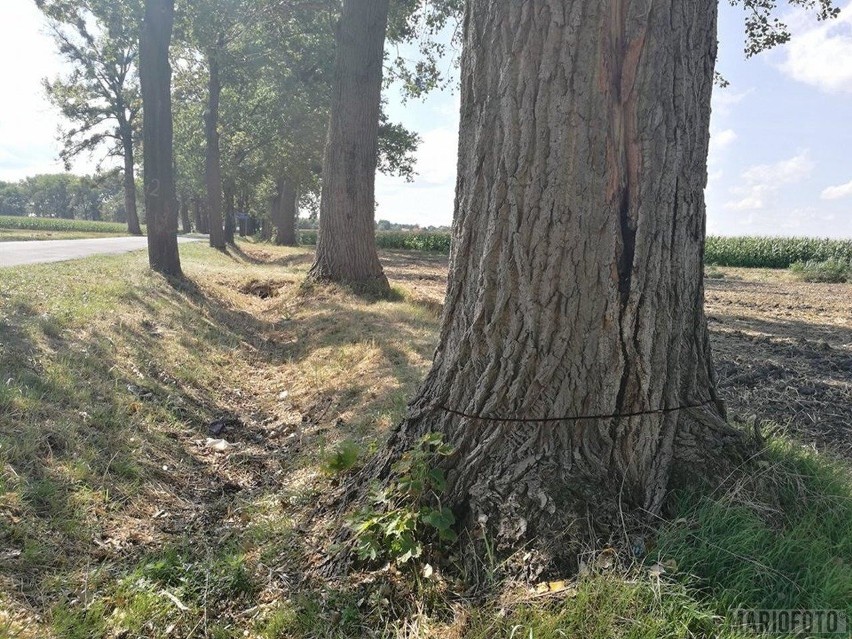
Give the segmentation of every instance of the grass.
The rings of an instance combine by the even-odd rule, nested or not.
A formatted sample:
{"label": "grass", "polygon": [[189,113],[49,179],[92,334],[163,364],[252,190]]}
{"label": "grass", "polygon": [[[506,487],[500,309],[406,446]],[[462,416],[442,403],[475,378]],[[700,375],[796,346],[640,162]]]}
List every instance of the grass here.
{"label": "grass", "polygon": [[[839,608],[852,617],[852,486],[849,466],[782,440],[774,441],[756,473],[737,478],[713,496],[679,494],[671,521],[647,535],[648,554],[627,565],[597,567],[543,591],[518,586],[473,597],[446,575],[428,579],[387,571],[328,582],[302,579],[317,547],[327,544],[333,522],[316,521],[313,509],[319,495],[345,479],[404,414],[405,403],[428,368],[439,328],[435,309],[421,302],[411,269],[390,271],[400,293],[395,301],[369,302],[337,287],[300,287],[311,260],[309,251],[242,244],[228,256],[198,244],[180,247],[189,282],[174,286],[146,270],[144,254],[99,257],[80,262],[0,270],[0,636],[28,638],[187,637],[251,638],[344,637],[720,637],[754,637],[732,626],[727,618],[732,607]],[[234,445],[221,453],[207,446],[211,424],[226,424],[216,436]],[[658,564],[668,566],[666,575],[650,569]],[[263,299],[251,291],[275,292]]]}
{"label": "grass", "polygon": [[796,262],[790,266],[790,270],[797,278],[807,282],[822,283],[843,283],[852,279],[852,260],[836,259],[832,258],[824,261],[818,261]]}
{"label": "grass", "polygon": [[127,224],[95,221],[51,218],[16,216],[0,216],[0,229],[9,230],[38,231],[69,232],[86,233],[127,234]]}
{"label": "grass", "polygon": [[[228,255],[197,245],[181,247],[189,283],[175,288],[147,270],[143,253],[0,271],[0,548],[0,587],[7,615],[24,637],[102,636],[125,627],[146,636],[164,636],[167,627],[184,637],[206,616],[221,636],[242,636],[245,609],[282,598],[280,581],[261,565],[304,553],[294,527],[328,479],[325,467],[330,451],[340,449],[345,464],[357,441],[372,440],[401,417],[407,395],[428,366],[437,320],[432,312],[414,303],[366,303],[342,290],[317,287],[308,298],[299,288],[310,262],[305,251],[280,250],[258,257],[237,251]],[[187,590],[173,591],[167,579],[138,572],[175,547],[185,570],[176,578]],[[205,447],[209,425],[219,419],[230,424],[219,436],[236,445],[227,455]],[[221,588],[215,584],[222,563],[239,566],[245,587]],[[251,280],[266,281],[280,293],[266,300],[242,291]],[[134,618],[169,620],[141,630]],[[251,605],[234,593],[251,585]],[[181,610],[162,590],[177,596],[190,610]],[[208,584],[199,596],[199,579]]]}

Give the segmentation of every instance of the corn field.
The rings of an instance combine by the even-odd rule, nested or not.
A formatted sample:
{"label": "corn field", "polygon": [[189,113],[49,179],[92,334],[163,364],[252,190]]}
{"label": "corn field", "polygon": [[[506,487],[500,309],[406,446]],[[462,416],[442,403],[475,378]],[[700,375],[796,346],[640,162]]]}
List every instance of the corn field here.
{"label": "corn field", "polygon": [[824,262],[829,260],[852,261],[852,240],[838,240],[806,238],[736,237],[709,236],[707,240],[705,252],[705,263],[722,266],[770,268],[787,268],[798,262]]}
{"label": "corn field", "polygon": [[0,216],[0,228],[5,229],[66,232],[71,231],[87,233],[127,233],[127,225],[120,223],[100,222],[96,221],[50,218],[15,216]]}
{"label": "corn field", "polygon": [[[796,262],[822,262],[828,260],[852,261],[852,240],[837,240],[806,238],[733,237],[709,236],[706,243],[705,262],[719,266],[769,268],[787,268]],[[425,251],[449,254],[451,237],[449,233],[377,232],[377,244],[380,249]],[[315,245],[317,236],[316,231],[302,231],[302,244]]]}
{"label": "corn field", "polygon": [[[411,250],[449,254],[450,249],[451,237],[449,233],[408,232],[380,231],[376,236],[378,248],[393,250]],[[309,246],[317,244],[317,231],[301,231],[301,243]]]}

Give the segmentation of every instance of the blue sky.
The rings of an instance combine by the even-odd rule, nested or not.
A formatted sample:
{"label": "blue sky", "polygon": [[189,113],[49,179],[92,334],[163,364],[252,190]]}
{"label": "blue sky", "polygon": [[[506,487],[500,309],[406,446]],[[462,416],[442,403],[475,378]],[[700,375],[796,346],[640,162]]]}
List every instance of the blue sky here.
{"label": "blue sky", "polygon": [[[742,11],[723,1],[720,6],[720,52],[718,68],[732,85],[715,91],[708,192],[708,232],[722,234],[756,234],[852,237],[852,0],[845,1],[840,19],[831,23],[818,23],[801,13],[788,14],[795,37],[789,45],[747,61],[743,55]],[[61,67],[32,0],[1,0],[0,7],[0,85],[5,89],[0,104],[0,180],[17,179],[36,172],[61,171],[56,140],[59,118],[44,101],[39,79],[57,74]],[[418,155],[418,178],[412,183],[380,175],[377,185],[378,218],[423,225],[451,223],[455,183],[458,117],[458,94],[434,94],[423,102],[402,103],[391,90],[389,110],[392,118],[419,132],[424,140]],[[96,161],[84,158],[74,169],[91,172]]]}

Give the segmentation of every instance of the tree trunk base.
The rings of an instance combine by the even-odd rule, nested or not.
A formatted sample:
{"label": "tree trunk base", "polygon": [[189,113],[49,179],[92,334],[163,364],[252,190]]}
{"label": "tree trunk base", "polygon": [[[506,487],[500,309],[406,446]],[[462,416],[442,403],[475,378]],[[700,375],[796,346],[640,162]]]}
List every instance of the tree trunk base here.
{"label": "tree trunk base", "polygon": [[323,268],[319,263],[315,263],[308,273],[307,280],[324,284],[339,284],[349,288],[358,295],[371,298],[385,299],[390,297],[392,292],[388,279],[383,273],[374,276],[357,279],[351,279],[342,277]]}
{"label": "tree trunk base", "polygon": [[[663,453],[665,467],[647,480],[652,486],[628,487],[626,477],[611,473],[593,475],[582,472],[582,464],[568,462],[570,449],[559,444],[567,441],[553,424],[491,424],[491,434],[483,437],[480,429],[473,451],[463,433],[486,425],[457,424],[445,432],[445,441],[457,450],[444,464],[449,487],[440,497],[441,506],[453,509],[465,575],[500,565],[501,576],[534,582],[548,576],[564,577],[576,574],[582,557],[594,549],[614,548],[632,558],[632,541],[658,526],[672,490],[694,487],[711,493],[737,475],[756,455],[757,447],[747,434],[729,425],[713,409],[689,409],[679,413],[672,454]],[[368,500],[367,488],[377,482],[387,487],[398,479],[392,471],[395,462],[437,424],[447,426],[446,416],[408,419],[397,428],[385,449],[323,506],[337,511],[337,519]],[[348,529],[341,529],[334,541],[342,549],[323,564],[319,571],[325,577],[344,575],[352,567],[354,542]],[[423,558],[438,564],[445,551],[439,544]],[[505,442],[506,436],[516,440],[516,446],[496,445],[489,450],[489,442]]]}

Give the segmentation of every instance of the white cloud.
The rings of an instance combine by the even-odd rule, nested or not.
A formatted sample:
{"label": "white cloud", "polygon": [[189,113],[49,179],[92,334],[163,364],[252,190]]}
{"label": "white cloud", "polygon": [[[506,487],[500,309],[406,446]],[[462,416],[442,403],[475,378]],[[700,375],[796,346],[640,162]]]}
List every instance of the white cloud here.
{"label": "white cloud", "polygon": [[783,61],[780,65],[781,71],[795,80],[818,88],[829,93],[852,93],[852,2],[842,10],[839,18],[825,22],[800,32],[796,28],[796,22],[801,23],[801,15],[796,16],[792,23],[795,33],[789,44],[783,48]]}
{"label": "white cloud", "polygon": [[[0,86],[10,88],[0,101],[0,180],[16,180],[39,173],[62,172],[64,168],[58,157],[60,145],[56,140],[61,118],[57,111],[47,102],[41,83],[42,78],[55,76],[67,69],[55,51],[55,45],[45,33],[45,23],[34,3],[23,0],[0,0],[0,61]],[[75,169],[84,172],[92,172],[96,166],[98,157],[92,158],[84,156],[75,163]]]}
{"label": "white cloud", "polygon": [[734,107],[744,101],[748,96],[754,92],[753,88],[741,91],[736,91],[730,88],[715,87],[713,92],[712,101],[712,111],[714,116],[722,116],[729,115],[734,109]]}
{"label": "white cloud", "polygon": [[417,155],[417,170],[419,177],[418,181],[436,185],[443,185],[455,181],[457,169],[458,141],[458,131],[448,128],[438,128],[426,132],[421,135],[422,140]]}
{"label": "white cloud", "polygon": [[827,187],[821,194],[821,199],[826,200],[835,200],[848,197],[852,197],[852,181],[841,185]]}
{"label": "white cloud", "polygon": [[738,198],[725,204],[727,209],[735,211],[750,211],[764,209],[772,202],[776,194],[785,186],[800,182],[811,175],[815,165],[807,150],[789,159],[770,164],[755,165],[746,170],[742,175],[743,185],[731,189],[731,193]]}
{"label": "white cloud", "polygon": [[715,151],[717,152],[722,150],[729,146],[739,138],[733,129],[726,129],[718,132],[711,132],[710,145],[710,149],[711,153]]}
{"label": "white cloud", "polygon": [[417,154],[416,176],[412,183],[407,183],[401,178],[377,175],[376,189],[378,206],[376,217],[402,223],[418,223],[422,225],[449,225],[453,217],[458,148],[458,132],[450,127],[439,127],[421,134],[422,141]]}

